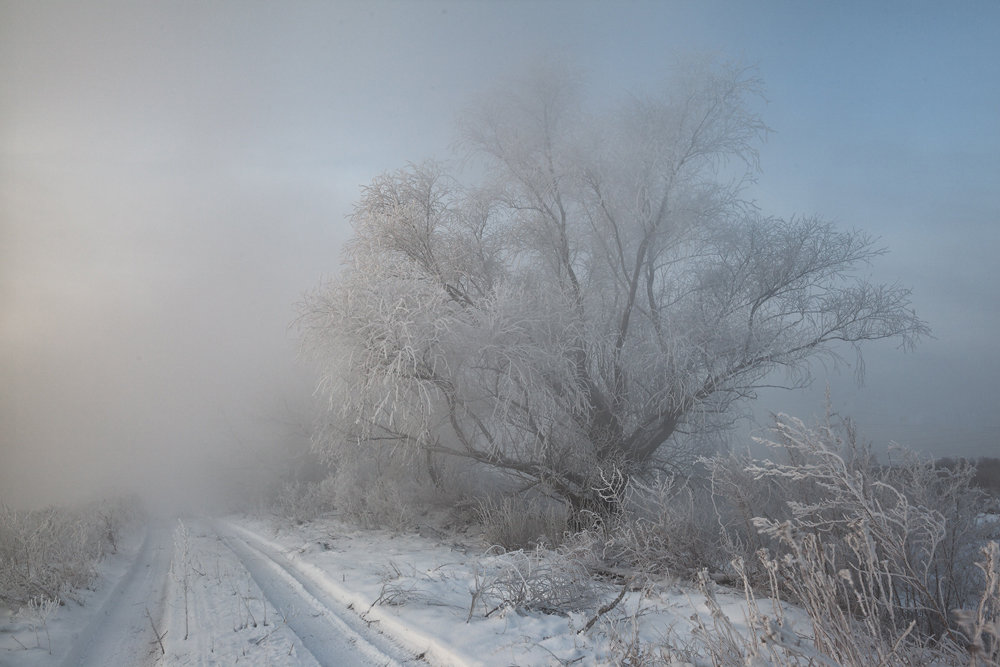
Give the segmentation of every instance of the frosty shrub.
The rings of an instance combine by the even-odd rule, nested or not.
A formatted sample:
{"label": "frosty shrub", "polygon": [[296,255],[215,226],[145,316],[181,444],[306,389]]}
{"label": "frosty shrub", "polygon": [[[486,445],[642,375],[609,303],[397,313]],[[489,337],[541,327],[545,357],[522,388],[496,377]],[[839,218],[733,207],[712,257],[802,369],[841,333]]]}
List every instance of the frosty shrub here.
{"label": "frosty shrub", "polygon": [[[908,454],[897,466],[878,466],[868,448],[859,445],[852,428],[825,424],[813,430],[794,418],[778,416],[773,439],[763,443],[788,454],[788,463],[752,462],[745,470],[754,480],[765,481],[780,489],[788,512],[783,516],[757,516],[753,522],[759,533],[772,541],[772,548],[761,548],[757,556],[768,577],[770,594],[800,604],[811,618],[815,649],[838,664],[862,664],[874,659],[881,664],[927,664],[929,652],[939,661],[952,662],[969,640],[952,611],[984,600],[982,567],[974,563],[985,536],[965,515],[976,501],[968,472],[941,470]],[[995,595],[987,590],[985,600],[995,600]]]}
{"label": "frosty shrub", "polygon": [[517,550],[491,556],[477,563],[471,593],[470,617],[479,610],[487,617],[499,612],[511,610],[521,613],[531,611],[563,615],[569,612],[595,608],[599,597],[597,584],[576,554],[571,551],[555,551],[542,548],[531,550]]}
{"label": "frosty shrub", "polygon": [[[268,511],[277,517],[298,524],[309,522],[321,517],[333,515],[366,528],[401,528],[410,522],[410,492],[414,487],[413,475],[399,461],[400,456],[390,448],[374,447],[362,454],[347,443],[350,436],[332,424],[320,424],[314,438],[323,441],[323,447],[314,447],[311,455],[316,457],[312,470],[299,472],[284,480],[270,496]],[[321,478],[315,478],[318,470]]]}
{"label": "frosty shrub", "polygon": [[319,482],[286,481],[278,490],[271,503],[271,512],[280,518],[300,525],[331,513],[366,528],[384,528],[397,529],[408,525],[412,517],[409,504],[400,490],[391,480],[373,478],[362,481],[355,475],[340,473]]}
{"label": "frosty shrub", "polygon": [[35,599],[61,600],[89,584],[95,573],[96,564],[107,554],[116,551],[120,534],[133,517],[135,503],[118,500],[88,505],[78,509],[52,507],[33,511],[19,511],[0,503],[0,601],[13,605],[24,605]]}
{"label": "frosty shrub", "polygon": [[333,507],[339,517],[365,528],[403,529],[412,522],[412,508],[421,490],[412,480],[407,480],[403,470],[390,456],[383,460],[376,458],[368,461],[346,460],[340,462],[332,476],[322,484],[332,493]]}
{"label": "frosty shrub", "polygon": [[[972,482],[974,469],[961,464],[943,468],[895,446],[887,464],[879,463],[868,446],[860,444],[851,422],[828,419],[813,429],[790,417],[779,416],[771,438],[760,441],[771,449],[773,460],[755,461],[748,455],[732,454],[705,460],[708,496],[697,481],[662,478],[644,482],[633,476],[621,492],[620,513],[573,539],[589,539],[602,567],[632,577],[636,571],[696,574],[710,616],[695,620],[694,633],[670,634],[658,648],[626,642],[628,656],[644,656],[638,664],[747,665],[996,665],[1000,647],[1000,557],[995,524],[981,518],[982,496]],[[729,619],[715,598],[716,580],[742,586],[747,606],[739,618]],[[788,602],[806,612],[796,627],[785,611]]]}
{"label": "frosty shrub", "polygon": [[645,480],[632,476],[620,491],[620,512],[606,520],[595,524],[595,530],[601,539],[600,552],[602,561],[613,570],[636,570],[644,573],[690,575],[711,564],[715,567],[722,557],[715,523],[710,511],[710,498],[707,492],[676,476],[660,474]]}
{"label": "frosty shrub", "polygon": [[728,558],[743,558],[748,561],[764,544],[752,522],[756,516],[782,516],[788,512],[779,488],[768,479],[755,479],[746,469],[753,462],[749,452],[734,451],[724,456],[718,456],[704,460],[709,472],[712,507],[715,515],[714,523],[719,532],[719,536]]}
{"label": "frosty shrub", "polygon": [[20,609],[17,615],[26,619],[32,632],[34,633],[36,641],[36,648],[42,648],[40,635],[40,631],[46,635],[46,648],[51,656],[52,646],[48,626],[48,620],[53,617],[60,604],[59,599],[40,595],[29,600],[27,606]]}
{"label": "frosty shrub", "polygon": [[985,580],[982,593],[978,602],[972,609],[959,609],[954,612],[956,620],[968,640],[968,650],[974,665],[1000,665],[1000,543],[991,540],[981,551],[983,560],[976,563]]}
{"label": "frosty shrub", "polygon": [[272,511],[279,517],[296,524],[300,524],[314,520],[334,510],[334,492],[328,479],[321,482],[286,481],[279,488],[272,502]]}
{"label": "frosty shrub", "polygon": [[369,484],[359,489],[360,492],[355,495],[340,494],[344,498],[338,506],[343,512],[343,516],[366,528],[383,528],[395,530],[403,529],[411,524],[413,519],[412,503],[407,500],[406,490],[399,487],[390,480],[376,479]]}
{"label": "frosty shrub", "polygon": [[951,609],[964,605],[980,593],[982,586],[982,573],[977,565],[983,544],[988,540],[1000,539],[1000,526],[982,521],[980,514],[986,500],[985,494],[975,481],[976,467],[966,461],[949,468],[945,468],[921,459],[911,451],[896,446],[889,451],[892,456],[890,465],[882,470],[886,482],[903,491],[911,505],[937,510],[945,521],[943,538],[937,546],[930,568],[930,576],[936,587],[944,608]]}
{"label": "frosty shrub", "polygon": [[490,546],[499,546],[508,551],[543,546],[555,547],[561,544],[568,530],[568,510],[564,505],[515,495],[509,495],[500,498],[490,497],[480,500],[477,506],[477,516],[484,529],[484,539]]}

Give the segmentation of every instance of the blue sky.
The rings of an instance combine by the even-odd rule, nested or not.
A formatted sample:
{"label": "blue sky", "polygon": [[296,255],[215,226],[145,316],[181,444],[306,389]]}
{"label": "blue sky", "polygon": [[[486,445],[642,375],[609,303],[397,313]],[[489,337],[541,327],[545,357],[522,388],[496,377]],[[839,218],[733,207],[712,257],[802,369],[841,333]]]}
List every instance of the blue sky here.
{"label": "blue sky", "polygon": [[[31,499],[88,494],[125,476],[147,485],[176,486],[187,468],[281,438],[311,390],[309,372],[296,365],[291,322],[299,295],[338,269],[339,247],[349,234],[346,217],[362,183],[409,160],[448,155],[454,116],[477,90],[526,60],[559,56],[581,67],[597,99],[655,87],[677,55],[706,52],[757,66],[768,91],[760,111],[774,131],[761,148],[762,173],[752,194],[766,211],[777,215],[814,214],[873,233],[892,251],[872,269],[875,277],[913,287],[913,303],[937,336],[905,356],[888,344],[868,348],[866,387],[854,387],[850,368],[829,378],[835,407],[857,418],[864,434],[880,444],[891,439],[939,454],[1000,455],[1000,421],[995,390],[1000,365],[994,333],[1000,329],[1000,39],[1000,4],[993,2],[310,2],[0,2],[0,494]],[[784,410],[807,417],[821,411],[826,378],[820,368],[815,392],[764,397],[761,411]]]}

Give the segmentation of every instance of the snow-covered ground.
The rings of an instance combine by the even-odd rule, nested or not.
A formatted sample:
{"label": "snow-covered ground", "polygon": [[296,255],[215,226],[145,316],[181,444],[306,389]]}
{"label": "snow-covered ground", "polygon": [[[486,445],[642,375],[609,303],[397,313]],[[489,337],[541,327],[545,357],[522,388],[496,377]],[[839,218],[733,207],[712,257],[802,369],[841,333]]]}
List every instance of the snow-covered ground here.
{"label": "snow-covered ground", "polygon": [[[722,632],[699,591],[665,580],[628,590],[611,610],[598,615],[598,608],[618,599],[619,584],[598,585],[590,604],[562,615],[527,603],[519,612],[497,601],[526,592],[515,580],[552,565],[530,554],[496,555],[476,535],[446,534],[430,527],[407,534],[360,530],[329,520],[293,528],[242,516],[219,520],[197,519],[151,525],[103,565],[96,589],[56,610],[44,623],[26,613],[0,618],[0,665],[341,665],[362,664],[501,665],[618,664],[642,650],[690,644],[698,616],[709,630]],[[745,630],[745,603],[741,595],[718,593],[718,602],[737,630]]]}

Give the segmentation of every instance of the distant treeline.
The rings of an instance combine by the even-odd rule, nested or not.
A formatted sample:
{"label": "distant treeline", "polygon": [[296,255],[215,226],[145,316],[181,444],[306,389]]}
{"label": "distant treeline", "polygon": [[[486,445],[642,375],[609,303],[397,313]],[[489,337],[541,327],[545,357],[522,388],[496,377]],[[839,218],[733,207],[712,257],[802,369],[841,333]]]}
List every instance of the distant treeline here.
{"label": "distant treeline", "polygon": [[[976,471],[973,480],[974,484],[994,496],[1000,496],[1000,458],[994,457],[979,457],[981,458],[967,461],[974,465]],[[937,463],[943,467],[953,469],[967,460],[950,457],[939,458]]]}

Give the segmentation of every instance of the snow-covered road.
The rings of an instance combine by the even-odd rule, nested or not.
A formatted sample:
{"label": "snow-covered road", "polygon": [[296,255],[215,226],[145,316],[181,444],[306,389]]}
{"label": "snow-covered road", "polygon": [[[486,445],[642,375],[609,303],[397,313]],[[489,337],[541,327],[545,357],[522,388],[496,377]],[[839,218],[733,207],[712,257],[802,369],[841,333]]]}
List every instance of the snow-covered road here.
{"label": "snow-covered road", "polygon": [[0,650],[0,665],[62,665],[66,667],[146,667],[154,665],[258,665],[333,666],[418,664],[422,662],[369,627],[356,613],[297,570],[290,560],[262,538],[228,523],[205,520],[152,523],[144,529],[144,537],[102,569],[104,579],[97,592],[88,592],[84,606],[69,603],[58,611],[35,641],[34,627],[10,631],[17,643]]}
{"label": "snow-covered road", "polygon": [[[741,591],[715,590],[711,609],[700,592],[671,579],[623,594],[617,585],[590,581],[597,596],[591,608],[556,614],[505,604],[500,596],[516,594],[531,576],[544,586],[549,577],[565,589],[565,556],[549,553],[483,551],[479,535],[432,528],[400,532],[361,529],[332,518],[300,525],[235,515],[224,520],[188,519],[155,525],[129,534],[119,551],[103,560],[97,590],[74,592],[46,623],[23,613],[13,615],[0,611],[0,667],[78,666],[127,667],[215,665],[320,666],[359,665],[434,665],[438,667],[503,667],[507,665],[567,665],[590,667],[621,664],[639,643],[653,650],[694,646],[696,628],[709,632],[725,619],[724,632],[746,633],[749,610]],[[781,614],[808,628],[804,615],[784,606]],[[592,624],[596,611],[617,599],[617,603]]]}
{"label": "snow-covered road", "polygon": [[153,625],[161,621],[167,590],[167,581],[172,552],[171,526],[164,524],[147,526],[145,537],[133,563],[80,632],[76,633],[62,664],[67,667],[98,665],[142,665],[150,663],[154,644]]}
{"label": "snow-covered road", "polygon": [[385,638],[370,630],[358,616],[343,608],[342,604],[323,589],[320,585],[294,566],[290,560],[263,541],[257,540],[244,531],[237,531],[224,524],[213,524],[228,548],[235,554],[271,604],[285,612],[287,625],[321,665],[384,665],[411,662],[404,653]]}

